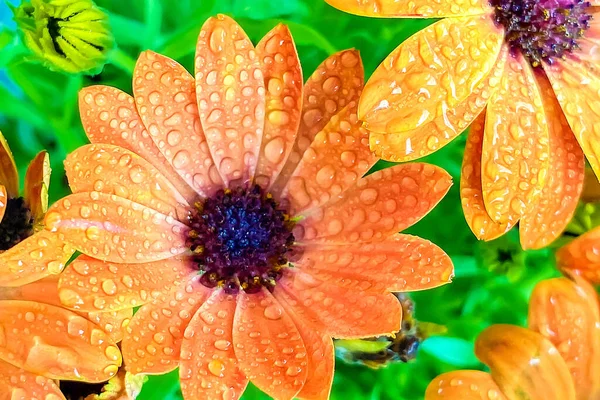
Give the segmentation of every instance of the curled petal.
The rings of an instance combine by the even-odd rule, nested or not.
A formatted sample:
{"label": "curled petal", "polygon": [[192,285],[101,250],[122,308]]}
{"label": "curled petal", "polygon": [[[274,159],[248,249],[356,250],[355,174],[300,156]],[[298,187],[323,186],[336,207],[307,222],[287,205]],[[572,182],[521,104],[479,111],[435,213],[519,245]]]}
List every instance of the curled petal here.
{"label": "curled petal", "polygon": [[94,144],[81,147],[68,155],[64,165],[71,189],[74,193],[98,191],[103,193],[115,195],[149,207],[166,215],[182,218],[187,214],[185,206],[188,204],[186,200],[160,171],[138,155],[122,147],[106,144]]}
{"label": "curled petal", "polygon": [[266,113],[264,133],[255,178],[256,182],[267,189],[273,184],[287,160],[296,139],[301,118],[303,87],[303,79],[301,66],[293,39],[287,26],[280,24],[274,28],[257,44],[256,51],[264,74],[266,93]]}
{"label": "curled petal", "polygon": [[196,79],[196,93],[200,117],[210,151],[217,167],[226,184],[231,185],[232,181],[248,182],[254,175],[261,144],[265,119],[265,90],[263,73],[253,45],[241,27],[232,19],[222,14],[209,19],[204,23],[197,42],[195,63]]}
{"label": "curled petal", "polygon": [[[444,251],[432,243],[424,239],[409,235],[396,234],[381,242],[361,243],[355,246],[344,244],[311,244],[307,245],[301,260],[294,263],[298,268],[307,270],[311,274],[322,280],[342,286],[345,281],[364,281],[363,289],[379,291],[383,289],[393,292],[406,292],[433,288],[450,282],[454,274],[454,268],[451,260]],[[367,288],[367,282],[373,286]]]}
{"label": "curled petal", "polygon": [[600,101],[597,96],[600,89],[600,80],[597,73],[582,63],[571,59],[557,61],[554,65],[543,65],[550,82],[567,120],[587,159],[597,176],[600,176],[600,126],[598,122],[600,118]]}
{"label": "curled petal", "polygon": [[354,101],[333,117],[327,126],[320,132],[316,136],[289,180],[281,195],[290,201],[290,215],[306,214],[308,210],[321,206],[353,186],[370,168],[377,160],[370,150],[368,144],[368,131],[361,127],[361,123],[356,117],[356,104]]}
{"label": "curled petal", "polygon": [[384,335],[389,336],[399,331],[402,318],[402,308],[396,297],[390,293],[378,293],[362,291],[360,287],[361,282],[355,282],[354,287],[343,287],[320,280],[308,273],[299,270],[287,273],[279,282],[277,288],[286,294],[287,301],[294,309],[298,315],[303,316],[312,326],[321,328],[322,332],[336,338],[350,339]]}
{"label": "curled petal", "polygon": [[185,398],[227,399],[234,400],[239,399],[247,386],[248,380],[242,372],[234,351],[233,327],[236,308],[236,298],[226,294],[221,290],[215,290],[203,305],[196,312],[185,331],[185,335],[181,348],[181,358],[180,375],[182,392]]}
{"label": "curled petal", "polygon": [[76,250],[73,247],[61,240],[57,234],[46,231],[40,231],[26,239],[4,252],[0,253],[0,286],[18,286],[36,281],[52,274],[58,274],[63,270],[67,262]]}
{"label": "curled petal", "polygon": [[0,304],[0,321],[2,321],[0,332],[0,358],[28,371],[41,374],[48,378],[80,381],[99,382],[109,379],[116,373],[121,363],[121,354],[118,348],[105,332],[88,320],[66,309],[30,301],[2,300]]}
{"label": "curled petal", "polygon": [[506,397],[513,399],[575,400],[575,389],[567,365],[558,351],[549,340],[540,334],[521,327],[509,325],[493,325],[482,332],[476,341],[475,348],[475,353],[480,360],[489,366],[492,377]]}
{"label": "curled petal", "polygon": [[428,213],[446,194],[452,183],[450,175],[439,167],[421,163],[410,163],[378,171],[358,181],[354,187],[341,194],[337,200],[316,211],[298,225],[295,234],[298,241],[305,243],[316,241],[347,244],[356,242],[381,241],[393,234],[414,224]]}
{"label": "curled petal", "polygon": [[562,271],[571,273],[575,275],[581,276],[593,284],[600,284],[600,226],[583,234],[558,250],[556,254],[557,264]]}
{"label": "curled petal", "polygon": [[345,50],[329,56],[306,81],[303,92],[302,115],[297,137],[292,150],[277,180],[271,189],[275,193],[279,193],[284,187],[316,135],[327,125],[332,117],[353,101],[358,101],[364,82],[364,69],[358,50]]}
{"label": "curled petal", "polygon": [[[503,40],[503,31],[489,15],[476,16],[444,19],[429,26],[405,41],[388,56],[373,74],[365,86],[359,105],[359,118],[365,121],[366,128],[376,133],[405,133],[406,140],[411,138],[416,129],[442,117],[446,111],[461,107],[470,97],[474,90],[494,69],[500,53]],[[418,153],[422,149],[415,149]]]}
{"label": "curled petal", "polygon": [[529,205],[537,203],[543,187],[546,183],[549,164],[549,135],[541,94],[532,70],[524,56],[519,53],[508,56],[499,87],[491,96],[487,107],[482,152],[482,182],[483,198],[487,212],[492,219],[501,224],[514,224],[525,212]]}
{"label": "curled petal", "polygon": [[357,15],[373,17],[404,17],[415,18],[419,17],[430,18],[437,18],[472,15],[490,13],[494,11],[487,0],[474,0],[470,1],[452,0],[437,1],[433,2],[429,0],[403,1],[393,0],[325,0],[332,6],[349,13]]}
{"label": "curled petal", "polygon": [[469,126],[484,109],[490,96],[498,87],[508,53],[508,48],[503,46],[496,64],[488,75],[480,81],[464,101],[452,108],[441,108],[441,114],[430,122],[419,127],[409,132],[391,133],[379,133],[371,132],[370,139],[370,146],[376,155],[386,160],[397,162],[404,162],[420,158],[437,151],[454,139]]}
{"label": "curled petal", "polygon": [[140,306],[158,297],[163,293],[168,293],[172,287],[179,286],[185,277],[191,274],[193,270],[189,259],[174,257],[161,261],[138,264],[111,263],[81,255],[69,265],[61,275],[59,285],[59,295],[62,303],[69,308],[91,312],[97,312],[116,311]]}
{"label": "curled petal", "polygon": [[194,278],[169,293],[160,295],[150,303],[141,307],[127,326],[122,346],[125,363],[131,373],[162,374],[177,368],[180,358],[180,351],[185,329],[194,315],[210,294],[207,289],[198,282],[198,277]]}
{"label": "curled petal", "polygon": [[267,289],[263,288],[259,293],[247,294],[242,291],[237,296],[237,305],[233,328],[233,345],[240,369],[249,380],[259,388],[274,398],[279,399],[293,399],[302,388],[306,380],[308,362],[307,351],[297,327],[281,305]]}
{"label": "curled petal", "polygon": [[19,197],[19,179],[17,170],[13,156],[6,140],[0,131],[0,185],[4,186],[9,198],[14,198]]}
{"label": "curled petal", "polygon": [[19,399],[36,399],[59,400],[65,400],[65,398],[56,384],[53,380],[24,370],[16,367],[4,361],[0,361],[0,398],[8,400]]}
{"label": "curled petal", "polygon": [[25,178],[24,197],[31,212],[35,222],[40,221],[47,210],[48,206],[48,190],[50,182],[50,176],[51,170],[49,157],[46,151],[41,151],[32,161],[27,170]]}
{"label": "curled petal", "polygon": [[209,151],[205,135],[201,128],[195,93],[195,80],[182,66],[171,59],[150,51],[145,51],[138,58],[134,72],[133,89],[138,112],[152,139],[166,159],[177,173],[197,192],[202,195],[210,195],[217,189],[222,187],[223,183]]}
{"label": "curled petal", "polygon": [[461,371],[454,371],[442,374],[431,381],[426,390],[425,396],[425,400],[504,400],[508,400],[489,374],[485,372],[472,370],[465,370]]}
{"label": "curled petal", "polygon": [[45,224],[47,229],[57,233],[82,253],[101,260],[120,263],[143,263],[166,259],[187,251],[186,240],[188,228],[180,222],[145,206],[117,196],[96,192],[69,195],[53,205],[46,215]]}
{"label": "curled petal", "polygon": [[132,308],[109,312],[91,312],[87,314],[88,319],[103,329],[115,343],[121,341],[123,338],[125,328],[131,320],[133,316],[133,308]]}
{"label": "curled petal", "polygon": [[599,398],[600,392],[600,314],[597,295],[592,286],[579,277],[575,282],[565,278],[556,278],[543,281],[537,284],[530,298],[529,313],[529,328],[540,333],[553,343],[567,364],[574,382],[577,398],[582,400]]}
{"label": "curled petal", "polygon": [[81,90],[79,97],[79,106],[82,123],[90,142],[95,144],[104,143],[122,147],[137,154],[156,167],[177,189],[186,199],[192,200],[198,197],[196,193],[173,168],[154,143],[143,123],[138,113],[133,97],[118,89],[106,86],[91,86]]}
{"label": "curled petal", "polygon": [[539,73],[536,77],[541,91],[544,110],[549,132],[549,161],[548,176],[544,185],[538,202],[530,203],[527,211],[522,217],[519,225],[522,248],[543,248],[559,237],[570,221],[574,213],[583,188],[585,164],[584,155],[563,114],[546,77]]}
{"label": "curled petal", "polygon": [[465,218],[470,228],[477,238],[481,240],[492,240],[502,235],[512,227],[515,223],[508,223],[500,224],[491,219],[485,208],[483,197],[481,175],[481,160],[484,130],[485,115],[485,111],[477,117],[471,126],[464,153],[461,173],[460,188],[461,203]]}

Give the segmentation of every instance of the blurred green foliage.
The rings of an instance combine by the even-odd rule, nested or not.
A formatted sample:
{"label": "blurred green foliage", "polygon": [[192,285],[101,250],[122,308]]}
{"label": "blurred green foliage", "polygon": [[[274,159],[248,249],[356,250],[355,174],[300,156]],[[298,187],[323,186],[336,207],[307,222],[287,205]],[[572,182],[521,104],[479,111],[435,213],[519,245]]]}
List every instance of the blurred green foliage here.
{"label": "blurred green foliage", "polygon": [[[174,58],[192,71],[197,34],[206,18],[217,13],[230,14],[240,23],[255,43],[278,22],[288,24],[295,38],[306,78],[329,55],[341,49],[356,48],[361,51],[367,77],[393,48],[415,32],[430,24],[432,20],[394,20],[360,18],[337,11],[319,0],[97,0],[98,5],[108,12],[118,48],[111,54],[109,63],[101,74],[93,76],[70,76],[51,71],[28,60],[27,51],[10,21],[12,15],[5,3],[0,3],[0,128],[11,145],[22,177],[28,162],[41,149],[49,149],[53,170],[50,195],[53,202],[68,192],[62,164],[66,154],[87,141],[79,119],[76,94],[84,85],[107,84],[131,92],[131,73],[139,51],[150,49]],[[478,243],[465,223],[461,209],[458,184],[465,135],[425,160],[448,169],[456,184],[436,209],[408,231],[432,241],[444,249],[455,261],[456,277],[451,285],[414,294],[417,319],[443,325],[448,329],[445,335],[431,338],[423,343],[416,361],[406,364],[399,363],[375,370],[338,361],[332,396],[332,400],[351,399],[421,399],[430,380],[441,372],[462,368],[483,368],[473,354],[473,341],[481,330],[493,323],[526,324],[528,298],[535,283],[544,278],[557,275],[551,250],[522,253],[519,249],[517,232],[491,243]],[[177,372],[150,379],[139,398],[143,400],[180,399]],[[244,395],[245,400],[267,398],[251,386]],[[381,162],[374,168],[384,168],[390,163]]]}

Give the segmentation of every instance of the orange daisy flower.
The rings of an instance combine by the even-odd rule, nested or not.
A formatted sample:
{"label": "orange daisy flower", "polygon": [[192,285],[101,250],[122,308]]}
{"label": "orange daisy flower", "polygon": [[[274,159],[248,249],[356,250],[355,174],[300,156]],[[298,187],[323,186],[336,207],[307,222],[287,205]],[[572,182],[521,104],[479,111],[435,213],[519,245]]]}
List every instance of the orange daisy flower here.
{"label": "orange daisy flower", "polygon": [[72,381],[96,383],[106,381],[116,374],[122,361],[121,352],[115,343],[122,339],[123,332],[122,328],[132,316],[132,309],[103,313],[84,313],[67,310],[61,305],[58,293],[58,277],[53,276],[19,287],[0,287],[0,399],[42,399],[53,400],[64,399],[68,392],[63,395],[61,381]]}
{"label": "orange daisy flower", "polygon": [[402,165],[361,178],[377,160],[368,149],[368,135],[355,114],[362,85],[363,67],[357,51],[343,51],[328,58],[304,85],[298,56],[290,33],[284,25],[277,26],[254,47],[239,24],[223,15],[207,20],[198,37],[194,77],[173,60],[147,50],[139,56],[133,77],[134,98],[112,87],[98,86],[84,89],[79,97],[83,124],[91,142],[68,156],[65,166],[73,194],[52,206],[46,217],[47,228],[64,238],[83,254],[62,273],[58,290],[64,305],[81,311],[118,310],[143,304],[128,326],[122,346],[125,362],[132,373],[161,374],[179,367],[184,398],[239,398],[249,381],[277,399],[328,399],[333,374],[334,354],[331,337],[352,338],[391,334],[400,330],[401,305],[391,292],[425,289],[448,283],[454,273],[451,261],[443,251],[424,239],[395,233],[418,221],[445,195],[452,181],[444,170],[427,164]]}
{"label": "orange daisy flower", "polygon": [[591,285],[577,276],[574,281],[566,278],[557,278],[540,282],[533,291],[529,310],[529,329],[508,325],[495,325],[482,332],[475,345],[476,356],[489,367],[491,372],[473,371],[456,371],[440,375],[431,382],[426,391],[425,400],[525,399],[566,400],[590,400],[600,398],[600,312],[596,293]]}
{"label": "orange daisy flower", "polygon": [[557,264],[560,269],[564,274],[581,276],[588,281],[596,285],[600,284],[600,227],[596,227],[578,237],[562,247],[556,252]]}
{"label": "orange daisy flower", "polygon": [[600,19],[598,15],[599,0],[411,0],[326,0],[334,6],[355,14],[377,17],[416,17],[443,18],[405,41],[388,56],[370,78],[361,97],[358,114],[372,133],[370,139],[371,148],[385,160],[406,161],[425,156],[441,148],[472,124],[462,167],[461,196],[465,218],[478,239],[490,240],[502,235],[519,221],[522,247],[539,249],[556,239],[564,229],[572,216],[581,192],[584,173],[584,155],[600,177],[600,101],[597,94],[600,88],[597,64],[600,60]]}
{"label": "orange daisy flower", "polygon": [[48,206],[48,189],[51,171],[48,154],[44,151],[40,152],[29,165],[26,175],[23,196],[19,194],[19,176],[12,154],[4,136],[0,132],[0,286],[17,286],[29,283],[52,274],[59,274],[75,251],[62,241],[54,234],[43,229],[43,219]]}

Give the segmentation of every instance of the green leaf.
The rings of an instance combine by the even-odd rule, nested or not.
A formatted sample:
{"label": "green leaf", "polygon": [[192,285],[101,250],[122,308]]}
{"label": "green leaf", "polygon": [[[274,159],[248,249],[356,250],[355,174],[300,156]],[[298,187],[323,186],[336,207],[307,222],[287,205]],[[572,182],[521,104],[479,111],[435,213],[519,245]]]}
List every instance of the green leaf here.
{"label": "green leaf", "polygon": [[472,343],[460,338],[448,337],[432,337],[425,340],[420,346],[420,350],[430,354],[442,362],[450,364],[460,368],[476,368],[480,363],[475,356]]}

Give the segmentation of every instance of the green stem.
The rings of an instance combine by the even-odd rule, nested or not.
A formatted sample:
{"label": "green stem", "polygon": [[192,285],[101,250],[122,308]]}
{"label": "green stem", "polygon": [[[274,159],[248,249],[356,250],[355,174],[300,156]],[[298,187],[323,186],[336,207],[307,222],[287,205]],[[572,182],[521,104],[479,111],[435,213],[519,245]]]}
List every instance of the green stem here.
{"label": "green stem", "polygon": [[109,62],[116,66],[118,68],[122,70],[132,76],[134,70],[135,64],[135,60],[119,48],[115,48],[110,54],[109,58]]}

